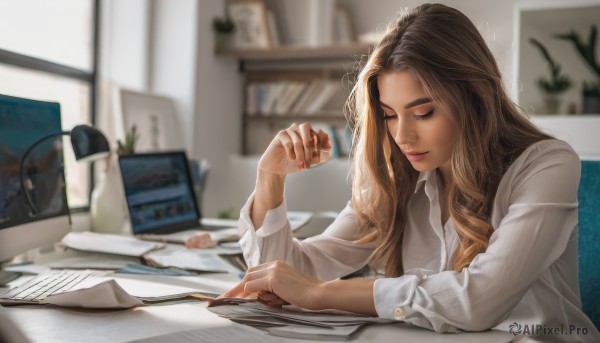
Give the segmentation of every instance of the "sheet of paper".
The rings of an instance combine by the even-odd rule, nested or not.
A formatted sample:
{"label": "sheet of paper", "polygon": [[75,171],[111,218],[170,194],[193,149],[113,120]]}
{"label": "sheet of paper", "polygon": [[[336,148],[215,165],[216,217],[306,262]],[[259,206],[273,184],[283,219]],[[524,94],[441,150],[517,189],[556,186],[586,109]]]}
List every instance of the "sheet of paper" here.
{"label": "sheet of paper", "polygon": [[237,227],[226,229],[221,230],[208,232],[211,238],[214,242],[228,241],[239,240],[240,238],[239,231]]}
{"label": "sheet of paper", "polygon": [[32,274],[39,274],[45,272],[50,271],[50,267],[36,264],[28,263],[26,264],[9,265],[4,267],[3,270],[11,272],[18,272]]}
{"label": "sheet of paper", "polygon": [[196,249],[181,249],[166,254],[160,253],[150,253],[145,255],[145,258],[148,263],[164,267],[175,267],[189,270],[213,272],[225,272],[238,274],[241,271],[225,261],[221,258],[215,252]]}
{"label": "sheet of paper", "polygon": [[62,243],[68,247],[79,250],[105,253],[139,257],[147,252],[162,246],[161,244],[157,243],[138,240],[132,237],[106,234],[101,234],[87,231],[85,232],[71,232],[63,238]]}
{"label": "sheet of paper", "polygon": [[119,269],[128,264],[135,263],[139,263],[139,257],[87,252],[71,249],[67,249],[66,251],[55,254],[50,254],[44,257],[44,261],[40,263],[54,269],[87,269],[110,270],[114,270]]}
{"label": "sheet of paper", "polygon": [[138,343],[161,343],[165,342],[174,343],[203,342],[253,342],[270,343],[281,342],[281,339],[273,337],[260,330],[242,325],[233,324],[223,327],[199,328],[199,329],[176,332],[158,336],[132,341]]}
{"label": "sheet of paper", "polygon": [[84,282],[68,292],[60,293],[49,296],[42,300],[41,304],[50,304],[58,306],[103,309],[123,309],[145,305],[141,300],[129,294],[114,280],[109,279],[96,283],[101,279],[87,278]]}
{"label": "sheet of paper", "polygon": [[292,231],[294,231],[305,225],[308,221],[312,218],[313,214],[312,212],[290,211],[287,212],[288,219],[289,219]]}
{"label": "sheet of paper", "polygon": [[201,291],[195,288],[172,285],[162,282],[156,282],[148,280],[143,280],[123,275],[111,274],[110,277],[114,277],[115,280],[125,292],[141,299],[151,301],[180,298],[192,294],[203,294],[209,296],[214,296],[214,294]]}
{"label": "sheet of paper", "polygon": [[223,226],[224,228],[231,227],[238,227],[238,220],[236,219],[231,219],[209,218],[202,218],[200,222],[204,225],[217,226]]}

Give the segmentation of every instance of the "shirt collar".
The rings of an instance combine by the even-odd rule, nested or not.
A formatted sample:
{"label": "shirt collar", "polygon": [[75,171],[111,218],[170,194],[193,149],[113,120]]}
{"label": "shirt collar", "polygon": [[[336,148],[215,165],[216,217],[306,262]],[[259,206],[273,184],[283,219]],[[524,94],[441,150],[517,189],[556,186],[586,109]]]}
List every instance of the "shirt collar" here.
{"label": "shirt collar", "polygon": [[416,183],[414,194],[415,194],[421,189],[424,184],[425,186],[427,195],[431,198],[437,189],[437,169],[429,171],[420,173]]}
{"label": "shirt collar", "polygon": [[420,172],[417,180],[414,192],[416,194],[420,189],[423,184],[427,181],[428,175],[431,172]]}

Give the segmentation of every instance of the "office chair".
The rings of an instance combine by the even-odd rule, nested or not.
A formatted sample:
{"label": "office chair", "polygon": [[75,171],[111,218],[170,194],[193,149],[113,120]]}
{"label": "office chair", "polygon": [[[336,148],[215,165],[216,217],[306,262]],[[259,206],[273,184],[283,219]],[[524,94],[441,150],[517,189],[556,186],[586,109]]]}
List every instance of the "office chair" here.
{"label": "office chair", "polygon": [[579,241],[578,245],[579,253],[579,280],[582,305],[583,310],[589,317],[596,327],[600,328],[600,295],[599,291],[600,287],[600,159],[596,160],[582,160],[581,179],[578,191],[579,209]]}

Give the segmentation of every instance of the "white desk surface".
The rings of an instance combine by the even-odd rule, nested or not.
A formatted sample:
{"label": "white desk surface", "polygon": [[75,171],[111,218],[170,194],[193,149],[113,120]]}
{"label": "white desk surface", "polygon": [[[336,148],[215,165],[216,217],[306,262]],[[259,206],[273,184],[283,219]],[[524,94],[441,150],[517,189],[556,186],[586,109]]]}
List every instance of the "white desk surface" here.
{"label": "white desk surface", "polygon": [[[219,343],[233,341],[232,337],[227,338],[227,328],[234,330],[236,326],[241,325],[219,317],[206,309],[206,302],[182,302],[178,303],[166,303],[126,310],[89,310],[41,306],[20,306],[3,308],[3,313],[12,319],[32,342],[124,342],[188,330],[219,328]],[[510,342],[515,337],[507,332],[493,331],[471,333],[463,332],[456,334],[440,334],[403,323],[396,324],[373,325],[362,328],[350,337],[351,342],[503,342]],[[235,285],[239,280],[238,275],[226,274],[205,274],[187,277],[175,277],[123,274],[117,274],[122,278],[149,279],[169,284],[196,288],[203,291],[222,293]],[[265,333],[265,341],[306,342],[310,341],[269,336]],[[240,343],[237,338],[234,343]]]}

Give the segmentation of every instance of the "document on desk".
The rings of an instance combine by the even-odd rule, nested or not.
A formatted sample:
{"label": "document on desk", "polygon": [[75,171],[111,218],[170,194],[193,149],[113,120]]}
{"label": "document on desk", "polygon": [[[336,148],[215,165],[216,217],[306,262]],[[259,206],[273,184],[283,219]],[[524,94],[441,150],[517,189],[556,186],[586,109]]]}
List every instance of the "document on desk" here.
{"label": "document on desk", "polygon": [[145,255],[144,258],[148,264],[161,267],[175,267],[187,270],[210,272],[219,272],[234,273],[236,274],[242,271],[224,260],[214,251],[206,249],[179,249],[179,250],[168,252],[152,252]]}
{"label": "document on desk", "polygon": [[290,225],[293,232],[294,231],[302,227],[303,226],[312,218],[313,214],[312,212],[294,211],[288,211],[287,214],[288,220],[290,221]]}
{"label": "document on desk", "polygon": [[62,243],[70,248],[85,251],[97,252],[129,256],[139,257],[152,250],[160,248],[165,245],[161,243],[142,241],[129,236],[107,234],[103,234],[87,232],[70,232],[63,238]]}
{"label": "document on desk", "polygon": [[270,307],[262,304],[253,299],[243,299],[230,298],[211,301],[208,308],[213,313],[236,322],[256,327],[266,331],[272,335],[294,338],[325,340],[347,340],[351,334],[364,325],[378,323],[392,323],[396,321],[335,310],[311,311],[292,306],[285,306],[281,308]]}

